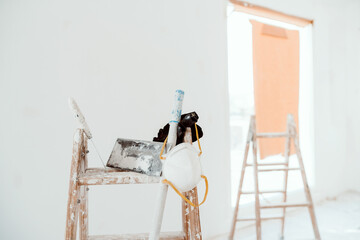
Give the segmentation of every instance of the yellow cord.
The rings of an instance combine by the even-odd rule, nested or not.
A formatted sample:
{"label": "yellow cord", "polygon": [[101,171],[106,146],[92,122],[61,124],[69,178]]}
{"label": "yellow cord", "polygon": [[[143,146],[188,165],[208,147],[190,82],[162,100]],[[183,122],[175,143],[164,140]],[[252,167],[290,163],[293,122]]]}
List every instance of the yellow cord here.
{"label": "yellow cord", "polygon": [[189,204],[194,207],[198,207],[200,206],[206,201],[208,193],[208,181],[206,177],[207,176],[201,175],[201,178],[203,178],[205,182],[206,188],[206,189],[203,201],[200,204],[196,205],[186,198],[171,182],[166,179],[165,178],[162,182],[171,186],[178,195],[185,201]]}
{"label": "yellow cord", "polygon": [[162,156],[163,153],[165,148],[168,137],[167,136],[163,144],[160,154],[160,159],[165,160],[166,158]]}
{"label": "yellow cord", "polygon": [[200,152],[199,152],[198,156],[201,156],[202,152],[202,151],[199,139],[198,131],[196,123],[195,124],[195,130],[198,144]]}

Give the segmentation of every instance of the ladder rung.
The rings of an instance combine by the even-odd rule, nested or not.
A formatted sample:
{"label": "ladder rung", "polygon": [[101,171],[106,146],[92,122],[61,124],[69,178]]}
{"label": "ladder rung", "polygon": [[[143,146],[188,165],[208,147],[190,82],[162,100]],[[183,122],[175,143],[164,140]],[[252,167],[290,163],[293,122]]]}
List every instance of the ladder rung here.
{"label": "ladder rung", "polygon": [[[283,219],[283,216],[265,216],[267,217],[263,217],[259,218],[262,220],[272,220],[279,219]],[[238,221],[254,221],[257,219],[253,217],[249,218],[242,218],[236,220]]]}
{"label": "ladder rung", "polygon": [[[143,233],[141,234],[131,234],[111,235],[103,235],[93,236],[89,236],[88,240],[126,240],[124,239],[131,240],[139,240],[139,239],[143,240],[148,239],[148,233]],[[183,232],[163,232],[165,233],[160,233],[160,239],[165,240],[176,240],[181,239],[181,240],[185,239],[185,236]]]}
{"label": "ladder rung", "polygon": [[[259,163],[256,165],[261,166],[275,166],[282,165],[286,165],[289,163],[283,162],[276,162],[274,163]],[[254,164],[248,164],[245,166],[254,166]]]}
{"label": "ladder rung", "polygon": [[258,172],[262,172],[277,171],[285,171],[289,170],[287,171],[296,170],[300,170],[300,168],[272,168],[272,169],[270,168],[268,169],[258,169]]}
{"label": "ladder rung", "polygon": [[274,132],[272,133],[258,133],[257,132],[256,137],[261,138],[275,138],[286,137],[291,136],[285,132]]}
{"label": "ladder rung", "polygon": [[262,205],[259,207],[263,209],[266,208],[279,208],[296,207],[307,207],[311,205],[308,203],[279,203],[277,204],[270,204]]}
{"label": "ladder rung", "polygon": [[[267,191],[259,191],[259,194],[263,194],[274,193],[283,193],[286,191],[280,190],[271,190]],[[255,194],[255,192],[253,191],[245,191],[241,192],[241,194]]]}
{"label": "ladder rung", "polygon": [[141,184],[158,183],[160,178],[158,177],[150,176],[134,172],[127,172],[119,171],[111,169],[95,168],[97,169],[89,169],[83,174],[79,176],[78,181],[79,185],[100,185],[123,184]]}

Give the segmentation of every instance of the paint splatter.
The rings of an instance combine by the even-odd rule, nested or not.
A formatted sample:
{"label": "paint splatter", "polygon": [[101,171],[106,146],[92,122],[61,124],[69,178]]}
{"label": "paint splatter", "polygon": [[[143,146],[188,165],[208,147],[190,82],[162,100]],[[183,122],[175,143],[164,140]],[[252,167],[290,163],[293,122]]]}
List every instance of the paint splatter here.
{"label": "paint splatter", "polygon": [[145,174],[151,176],[160,176],[162,169],[162,163],[159,157],[161,149],[163,144],[158,142],[144,141],[124,139],[118,139],[116,142],[107,164],[108,167],[118,168],[123,170],[132,171]]}

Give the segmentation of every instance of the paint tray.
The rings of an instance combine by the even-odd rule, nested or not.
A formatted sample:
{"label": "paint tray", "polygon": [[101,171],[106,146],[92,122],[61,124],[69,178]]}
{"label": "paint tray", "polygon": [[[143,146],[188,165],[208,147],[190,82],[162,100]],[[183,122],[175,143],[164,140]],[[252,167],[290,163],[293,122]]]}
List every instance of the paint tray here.
{"label": "paint tray", "polygon": [[161,176],[162,168],[162,163],[159,157],[163,143],[161,142],[156,142],[139,140],[123,139],[118,138],[115,144],[111,154],[107,163],[107,167],[117,168],[126,171],[132,171],[145,174],[151,176]]}

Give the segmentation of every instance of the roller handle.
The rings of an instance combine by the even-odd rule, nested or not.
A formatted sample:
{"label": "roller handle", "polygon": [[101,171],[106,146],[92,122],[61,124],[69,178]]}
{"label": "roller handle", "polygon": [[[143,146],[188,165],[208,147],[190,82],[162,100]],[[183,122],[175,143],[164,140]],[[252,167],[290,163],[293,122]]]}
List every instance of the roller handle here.
{"label": "roller handle", "polygon": [[80,110],[80,109],[77,104],[75,100],[74,99],[70,97],[69,100],[69,106],[73,113],[74,117],[77,121],[80,126],[80,128],[84,130],[86,135],[87,135],[88,139],[91,139],[92,137],[92,135],[89,128],[88,124],[87,124],[83,115]]}
{"label": "roller handle", "polygon": [[[152,229],[149,236],[149,240],[159,240],[161,227],[165,205],[168,188],[168,185],[164,184],[165,183],[160,182],[160,190],[158,194],[158,199],[155,208],[155,212]],[[173,109],[171,113],[171,116],[169,124],[170,125],[168,137],[168,142],[167,144],[170,150],[176,144],[177,136],[177,127],[180,120],[182,108],[182,104],[184,95],[184,91],[180,90],[176,90],[175,95],[175,99]]]}
{"label": "roller handle", "polygon": [[177,127],[179,122],[181,118],[182,109],[182,105],[184,96],[184,91],[180,90],[176,90],[175,92],[173,110],[172,108],[171,116],[169,124],[170,125],[167,144],[168,148],[166,149],[170,149],[176,145],[177,137]]}

